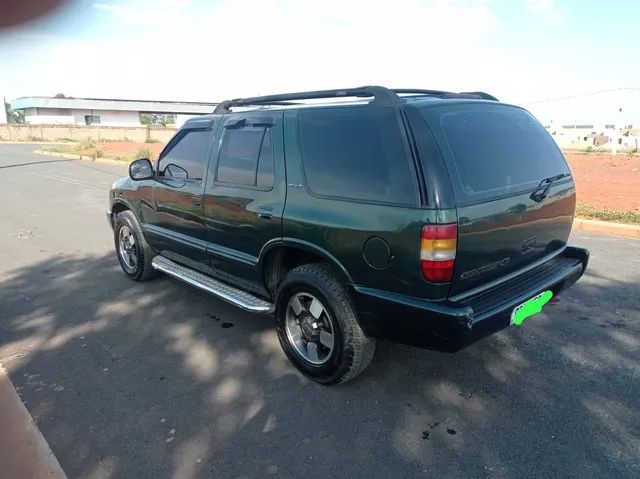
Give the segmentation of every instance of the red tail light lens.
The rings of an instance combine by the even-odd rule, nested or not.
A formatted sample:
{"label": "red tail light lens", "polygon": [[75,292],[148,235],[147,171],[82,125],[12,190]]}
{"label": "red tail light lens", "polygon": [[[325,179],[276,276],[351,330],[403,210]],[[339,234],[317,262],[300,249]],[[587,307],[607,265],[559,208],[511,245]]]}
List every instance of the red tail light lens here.
{"label": "red tail light lens", "polygon": [[421,267],[424,278],[429,281],[438,283],[451,281],[453,277],[457,244],[457,224],[454,223],[450,224],[428,225],[423,226],[421,236]]}

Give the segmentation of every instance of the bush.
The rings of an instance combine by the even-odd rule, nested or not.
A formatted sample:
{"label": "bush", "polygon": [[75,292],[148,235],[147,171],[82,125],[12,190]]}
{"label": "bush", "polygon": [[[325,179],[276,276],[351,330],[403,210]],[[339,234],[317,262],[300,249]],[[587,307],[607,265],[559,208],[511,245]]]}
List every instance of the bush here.
{"label": "bush", "polygon": [[160,140],[155,139],[151,138],[149,138],[145,140],[145,143],[160,143]]}
{"label": "bush", "polygon": [[55,140],[56,142],[67,143],[75,142],[76,141],[71,138],[65,137],[61,137],[63,138],[56,138]]}
{"label": "bush", "polygon": [[27,141],[38,142],[43,141],[43,138],[32,135],[30,135],[27,137]]}
{"label": "bush", "polygon": [[96,142],[93,138],[89,137],[82,140],[81,140],[80,144],[80,148],[84,150],[90,150],[96,147]]}
{"label": "bush", "polygon": [[134,160],[137,159],[141,159],[146,158],[151,160],[153,155],[151,150],[148,148],[142,148],[142,147],[137,149],[134,155]]}
{"label": "bush", "polygon": [[591,153],[595,151],[594,150],[593,146],[590,145],[586,147],[584,151],[587,153]]}
{"label": "bush", "polygon": [[103,157],[104,153],[104,152],[100,147],[96,146],[90,149],[90,156],[93,156],[94,159]]}

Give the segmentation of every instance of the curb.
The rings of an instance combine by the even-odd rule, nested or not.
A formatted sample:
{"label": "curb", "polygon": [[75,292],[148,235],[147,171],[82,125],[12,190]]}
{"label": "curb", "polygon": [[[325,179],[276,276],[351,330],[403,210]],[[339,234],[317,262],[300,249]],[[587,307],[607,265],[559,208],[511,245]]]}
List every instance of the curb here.
{"label": "curb", "polygon": [[574,218],[572,230],[614,235],[623,237],[640,239],[640,225],[625,224],[596,220],[592,220],[580,218]]}
{"label": "curb", "polygon": [[0,432],[0,462],[2,466],[2,477],[21,478],[34,478],[66,479],[66,476],[59,463],[33,419],[15,390],[5,370],[0,363],[0,418],[2,425]]}

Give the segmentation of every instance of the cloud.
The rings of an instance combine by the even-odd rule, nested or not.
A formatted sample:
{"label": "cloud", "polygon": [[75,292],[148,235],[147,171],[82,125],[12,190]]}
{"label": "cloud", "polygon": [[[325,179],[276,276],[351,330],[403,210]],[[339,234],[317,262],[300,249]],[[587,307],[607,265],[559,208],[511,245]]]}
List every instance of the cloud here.
{"label": "cloud", "polygon": [[561,24],[565,17],[563,9],[558,4],[555,0],[525,0],[526,8],[529,12],[539,15],[543,17],[552,23],[557,24]]}

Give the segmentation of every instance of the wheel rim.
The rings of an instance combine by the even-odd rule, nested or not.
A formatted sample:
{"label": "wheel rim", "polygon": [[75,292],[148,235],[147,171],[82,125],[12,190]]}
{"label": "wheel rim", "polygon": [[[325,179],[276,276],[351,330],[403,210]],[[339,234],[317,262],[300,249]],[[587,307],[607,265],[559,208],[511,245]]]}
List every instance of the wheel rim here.
{"label": "wheel rim", "polygon": [[126,225],[122,225],[119,231],[118,251],[121,259],[127,270],[132,271],[136,270],[138,263],[138,251],[136,242],[132,230]]}
{"label": "wheel rim", "polygon": [[297,293],[289,300],[286,310],[285,327],[288,341],[298,355],[310,363],[317,365],[325,364],[331,356],[335,347],[335,337],[332,318],[325,306],[314,296],[308,293]]}

